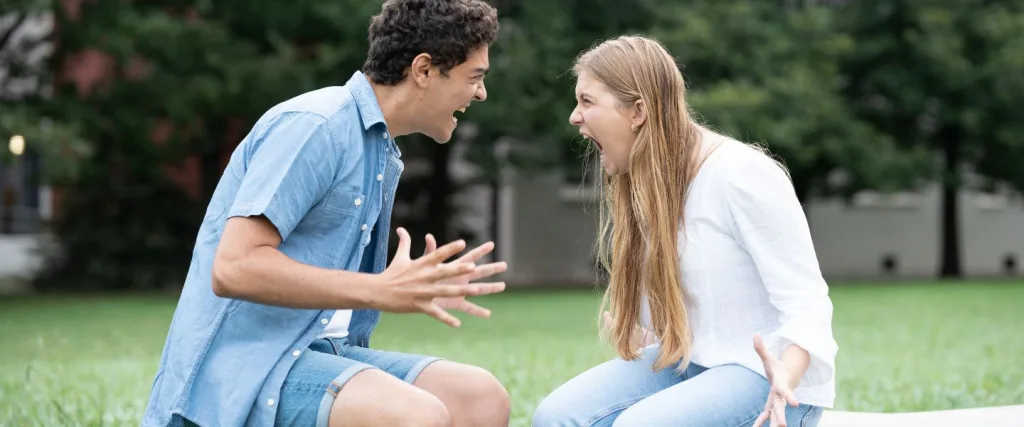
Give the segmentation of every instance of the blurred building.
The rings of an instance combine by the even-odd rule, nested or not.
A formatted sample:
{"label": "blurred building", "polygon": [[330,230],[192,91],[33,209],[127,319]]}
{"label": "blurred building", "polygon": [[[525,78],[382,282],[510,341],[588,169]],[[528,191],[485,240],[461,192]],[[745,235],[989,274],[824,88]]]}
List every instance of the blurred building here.
{"label": "blurred building", "polygon": [[[0,293],[12,285],[10,279],[26,277],[39,266],[39,258],[36,253],[38,237],[42,231],[42,225],[51,212],[50,189],[41,184],[40,175],[41,162],[39,153],[33,149],[33,142],[20,135],[10,136],[6,135],[0,141],[1,158],[0,165]],[[48,16],[33,16],[23,17],[13,13],[0,15],[0,37],[5,37],[3,46],[20,46],[22,40],[39,40],[51,31],[53,19]],[[5,102],[15,102],[18,97],[36,90],[40,82],[36,78],[11,75],[8,70],[0,67],[0,98]],[[49,46],[35,46],[32,50],[17,53],[30,65],[36,65],[45,60]]]}
{"label": "blurred building", "polygon": [[[478,224],[477,231],[483,239],[495,239],[498,257],[510,264],[506,279],[511,285],[532,286],[585,285],[595,282],[593,246],[597,213],[592,184],[575,178],[572,173],[562,171],[526,176],[509,170],[505,183],[494,198],[489,188],[478,188],[461,195],[460,203],[473,207],[460,215],[464,224]],[[831,281],[868,281],[932,279],[938,276],[941,253],[941,189],[936,185],[914,193],[886,194],[863,192],[850,201],[818,200],[810,202],[806,207],[816,250],[823,273]],[[1024,204],[1018,195],[962,191],[959,202],[962,271],[965,277],[983,279],[1013,277],[1024,277],[1020,264],[1024,254]],[[497,200],[497,227],[487,227],[492,200]],[[472,166],[463,164],[452,170],[468,172]]]}

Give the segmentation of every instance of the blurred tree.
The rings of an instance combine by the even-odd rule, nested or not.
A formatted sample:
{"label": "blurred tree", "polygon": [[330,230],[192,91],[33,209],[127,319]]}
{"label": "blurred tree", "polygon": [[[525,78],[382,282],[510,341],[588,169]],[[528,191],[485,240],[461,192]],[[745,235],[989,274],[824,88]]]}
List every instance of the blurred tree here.
{"label": "blurred tree", "polygon": [[892,140],[851,115],[840,93],[843,82],[839,61],[854,50],[854,39],[836,29],[834,9],[809,2],[751,2],[734,0],[718,1],[693,1],[667,7],[652,31],[676,56],[691,87],[688,98],[698,117],[712,127],[747,142],[765,146],[785,163],[791,174],[799,199],[805,203],[812,197],[848,197],[865,188],[893,189],[910,187],[928,168],[924,153],[898,149]]}
{"label": "blurred tree", "polygon": [[981,177],[988,188],[994,182],[1010,183],[1018,190],[1024,190],[1024,168],[1020,168],[1020,159],[1024,157],[1024,126],[1018,120],[1024,105],[1024,8],[1024,0],[966,0],[951,2],[859,0],[842,6],[839,24],[857,40],[857,49],[843,62],[843,72],[850,80],[844,96],[857,115],[905,146],[929,150],[941,159],[939,182],[942,188],[942,239],[940,276],[957,277],[962,276],[958,212],[958,194],[963,189],[972,187],[970,178]]}
{"label": "blurred tree", "polygon": [[20,134],[25,142],[24,153],[36,153],[47,163],[51,163],[55,166],[43,169],[43,179],[48,180],[73,178],[76,162],[67,161],[65,157],[77,158],[88,154],[88,145],[78,138],[74,124],[57,122],[40,114],[37,108],[45,100],[53,74],[46,64],[45,55],[53,48],[47,26],[51,23],[46,13],[51,2],[44,0],[0,0],[0,57],[0,143],[4,144],[0,152],[0,161],[7,163],[15,158],[7,148],[7,143],[12,136]]}
{"label": "blurred tree", "polygon": [[189,263],[195,233],[227,157],[259,115],[274,104],[307,90],[344,81],[360,61],[365,49],[349,41],[365,39],[365,20],[373,6],[360,1],[330,3],[298,1],[278,6],[241,1],[162,1],[141,3],[115,2],[67,2],[53,9],[58,25],[58,49],[51,58],[50,69],[66,71],[59,77],[52,101],[45,104],[46,115],[77,123],[83,137],[95,143],[92,156],[80,165],[79,179],[58,183],[64,191],[60,211],[53,227],[63,247],[51,257],[50,269],[37,280],[39,289],[113,289],[178,286]]}

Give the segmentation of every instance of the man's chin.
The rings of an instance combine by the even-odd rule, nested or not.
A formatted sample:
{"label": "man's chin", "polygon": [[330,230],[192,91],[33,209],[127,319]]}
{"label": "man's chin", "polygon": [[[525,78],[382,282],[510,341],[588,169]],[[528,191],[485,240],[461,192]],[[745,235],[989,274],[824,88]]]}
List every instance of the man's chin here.
{"label": "man's chin", "polygon": [[445,144],[449,143],[454,133],[455,128],[454,126],[449,129],[442,129],[436,132],[430,132],[427,136],[439,144]]}

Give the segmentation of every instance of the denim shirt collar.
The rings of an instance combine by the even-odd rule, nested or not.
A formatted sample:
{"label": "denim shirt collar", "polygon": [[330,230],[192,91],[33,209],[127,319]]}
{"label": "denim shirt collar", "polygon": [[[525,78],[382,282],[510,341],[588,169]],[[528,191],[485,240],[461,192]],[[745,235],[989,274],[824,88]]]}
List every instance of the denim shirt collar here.
{"label": "denim shirt collar", "polygon": [[356,103],[364,129],[368,130],[373,126],[379,123],[386,125],[379,103],[367,77],[361,71],[355,71],[345,86],[349,88]]}
{"label": "denim shirt collar", "polygon": [[389,147],[393,150],[398,157],[401,157],[401,152],[389,131],[378,100],[366,75],[360,71],[355,71],[347,82],[346,85],[352,95],[357,107],[364,130],[369,130],[377,124],[381,124],[387,137]]}

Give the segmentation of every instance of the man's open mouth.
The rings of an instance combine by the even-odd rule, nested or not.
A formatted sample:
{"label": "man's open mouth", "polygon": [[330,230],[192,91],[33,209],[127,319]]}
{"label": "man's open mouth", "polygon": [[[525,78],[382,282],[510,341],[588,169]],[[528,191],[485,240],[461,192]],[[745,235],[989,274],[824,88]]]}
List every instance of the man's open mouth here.
{"label": "man's open mouth", "polygon": [[452,115],[452,119],[453,123],[457,123],[458,119],[457,121],[456,113],[460,114],[465,113],[465,112],[468,107],[464,106],[454,111]]}

